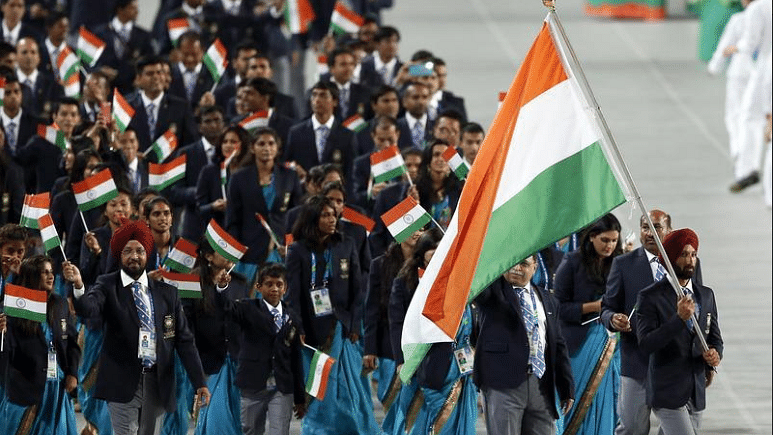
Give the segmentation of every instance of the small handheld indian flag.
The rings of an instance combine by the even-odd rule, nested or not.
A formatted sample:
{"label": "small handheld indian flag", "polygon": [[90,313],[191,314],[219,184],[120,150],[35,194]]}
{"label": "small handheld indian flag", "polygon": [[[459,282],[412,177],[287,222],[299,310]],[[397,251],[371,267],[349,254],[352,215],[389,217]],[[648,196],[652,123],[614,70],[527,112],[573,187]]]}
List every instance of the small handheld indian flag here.
{"label": "small handheld indian flag", "polygon": [[378,183],[388,181],[407,173],[407,168],[397,146],[393,145],[370,155],[371,167],[371,173],[374,179],[374,183]]}
{"label": "small handheld indian flag", "polygon": [[19,224],[20,226],[33,229],[38,229],[38,218],[47,214],[50,206],[50,194],[46,192],[39,194],[25,195],[23,207]]}
{"label": "small handheld indian flag", "polygon": [[176,46],[178,38],[187,31],[193,27],[190,21],[186,16],[182,18],[171,19],[167,21],[168,30],[170,39],[173,45]]}
{"label": "small handheld indian flag", "polygon": [[276,246],[277,248],[281,246],[279,242],[278,238],[268,223],[265,219],[261,214],[256,212],[255,215],[256,219],[260,222],[263,227],[268,233],[272,241]]}
{"label": "small handheld indian flag", "polygon": [[156,140],[145,154],[154,153],[157,159],[157,162],[162,162],[171,155],[173,151],[177,148],[177,137],[172,130],[167,130],[163,135]]}
{"label": "small handheld indian flag", "polygon": [[84,27],[80,26],[76,49],[77,53],[83,61],[91,67],[95,65],[105,48],[106,44],[99,38]]}
{"label": "small handheld indian flag", "polygon": [[38,127],[38,135],[52,144],[60,148],[64,153],[69,145],[68,141],[67,141],[63,132],[54,124],[46,126],[47,125],[40,124]]}
{"label": "small handheld indian flag", "polygon": [[197,256],[197,245],[183,238],[180,238],[169,253],[163,264],[163,266],[167,267],[172,270],[182,273],[188,273],[193,269]]}
{"label": "small handheld indian flag", "polygon": [[184,154],[167,163],[161,164],[148,163],[148,186],[159,190],[163,190],[181,179],[185,176],[186,164],[186,155]]}
{"label": "small handheld indian flag", "polygon": [[318,78],[323,75],[329,72],[329,67],[327,63],[327,56],[323,55],[319,55],[318,57],[317,55],[317,66],[316,70],[317,76]]}
{"label": "small handheld indian flag", "polygon": [[247,247],[238,242],[236,239],[220,227],[213,218],[209,223],[206,229],[205,236],[213,249],[225,258],[234,263],[238,262],[247,250]]}
{"label": "small handheld indian flag", "polygon": [[341,219],[359,225],[366,229],[368,232],[372,232],[375,226],[375,222],[367,216],[349,207],[345,206],[342,212]]}
{"label": "small handheld indian flag", "polygon": [[446,150],[442,155],[442,156],[446,161],[449,165],[451,169],[459,180],[464,180],[469,172],[469,167],[462,157],[457,152],[455,147],[449,146]]}
{"label": "small handheld indian flag", "polygon": [[113,119],[120,131],[122,134],[128,126],[135,113],[134,109],[117,90],[115,87],[112,106],[113,110]]}
{"label": "small handheld indian flag", "polygon": [[239,125],[249,132],[252,133],[259,128],[266,127],[268,126],[269,116],[267,111],[261,111],[253,113],[239,122]]}
{"label": "small handheld indian flag", "polygon": [[358,32],[360,28],[364,23],[364,18],[353,11],[342,2],[341,1],[337,1],[332,15],[330,25],[331,31],[335,34],[354,33]]}
{"label": "small handheld indian flag", "polygon": [[284,13],[284,17],[287,27],[292,34],[303,34],[308,32],[311,22],[313,22],[316,16],[309,0],[287,0]]}
{"label": "small handheld indian flag", "polygon": [[178,289],[178,294],[180,298],[202,298],[201,286],[200,281],[200,276],[197,274],[187,274],[171,272],[161,270],[160,273],[164,282],[173,286]]}
{"label": "small handheld indian flag", "polygon": [[51,215],[47,213],[38,218],[37,223],[41,234],[41,238],[46,252],[56,249],[57,247],[61,248],[61,241],[55,226],[54,225]]}
{"label": "small handheld indian flag", "polygon": [[3,102],[5,90],[6,83],[4,78],[0,78],[0,107],[3,107]]}
{"label": "small handheld indian flag", "polygon": [[359,132],[363,130],[367,125],[366,121],[358,114],[356,114],[343,121],[342,124],[343,126],[354,132]]}
{"label": "small handheld indian flag", "polygon": [[59,53],[57,59],[57,68],[62,82],[66,82],[69,77],[80,69],[80,63],[78,58],[72,50],[67,46]]}
{"label": "small handheld indian flag", "polygon": [[72,186],[76,201],[80,210],[85,211],[92,209],[101,205],[118,196],[117,188],[109,169],[105,169],[79,182],[73,183]]}
{"label": "small handheld indian flag", "polygon": [[206,52],[202,60],[202,61],[209,71],[213,78],[215,83],[219,82],[225,71],[228,63],[227,60],[227,51],[220,40],[221,39],[215,39],[215,40]]}
{"label": "small handheld indian flag", "polygon": [[80,72],[76,71],[76,72],[68,77],[64,82],[64,92],[65,96],[75,98],[80,98],[81,94],[81,83],[80,79],[81,77]]}
{"label": "small handheld indian flag", "polygon": [[307,373],[306,380],[305,389],[307,393],[319,400],[323,400],[325,395],[328,382],[332,367],[336,360],[324,353],[316,349],[306,345],[305,352],[313,351]]}
{"label": "small handheld indian flag", "polygon": [[431,217],[413,197],[409,196],[394,207],[382,215],[381,218],[388,230],[399,244],[408,239],[415,231],[419,230],[431,221]]}
{"label": "small handheld indian flag", "polygon": [[4,301],[4,312],[9,316],[26,319],[38,322],[46,322],[46,313],[47,295],[46,291],[33,290],[20,286],[8,283],[4,287],[5,294]]}

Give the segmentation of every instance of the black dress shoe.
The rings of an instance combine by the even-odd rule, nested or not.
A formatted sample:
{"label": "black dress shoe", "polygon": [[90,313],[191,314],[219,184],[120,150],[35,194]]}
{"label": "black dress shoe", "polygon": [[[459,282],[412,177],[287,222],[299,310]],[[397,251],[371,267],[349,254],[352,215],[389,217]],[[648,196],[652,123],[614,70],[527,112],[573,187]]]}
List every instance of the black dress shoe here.
{"label": "black dress shoe", "polygon": [[729,188],[732,193],[738,193],[742,191],[748,187],[759,182],[760,180],[759,174],[756,170],[749,175],[733,183]]}

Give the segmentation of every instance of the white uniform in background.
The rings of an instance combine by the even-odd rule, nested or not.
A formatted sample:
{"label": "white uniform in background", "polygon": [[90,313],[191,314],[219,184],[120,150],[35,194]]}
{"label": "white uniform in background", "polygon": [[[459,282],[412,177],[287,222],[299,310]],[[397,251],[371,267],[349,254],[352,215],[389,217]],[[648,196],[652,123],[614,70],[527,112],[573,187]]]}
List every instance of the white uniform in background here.
{"label": "white uniform in background", "polygon": [[735,166],[735,179],[739,180],[754,173],[758,173],[764,140],[765,115],[764,111],[769,102],[764,92],[764,86],[769,77],[767,68],[773,42],[773,34],[771,30],[773,23],[771,0],[755,0],[744,11],[745,22],[743,35],[737,46],[738,52],[753,55],[756,51],[757,57],[742,99],[741,114],[743,124],[740,134],[738,155]]}
{"label": "white uniform in background", "polygon": [[743,35],[745,21],[744,10],[732,15],[725,28],[716,49],[708,65],[708,71],[713,75],[718,75],[726,71],[725,122],[729,138],[730,155],[734,159],[738,156],[740,133],[743,126],[741,113],[742,98],[747,86],[754,63],[752,54],[744,52],[738,52],[727,58],[723,53],[728,47],[737,46]]}
{"label": "white uniform in background", "polygon": [[[771,156],[773,144],[769,140],[766,147],[767,149],[763,169],[763,188],[765,204],[770,208],[773,207],[773,156]],[[765,74],[765,82],[763,95],[765,99],[765,114],[769,115],[773,114],[772,102],[773,98],[773,56],[768,56],[767,66]]]}

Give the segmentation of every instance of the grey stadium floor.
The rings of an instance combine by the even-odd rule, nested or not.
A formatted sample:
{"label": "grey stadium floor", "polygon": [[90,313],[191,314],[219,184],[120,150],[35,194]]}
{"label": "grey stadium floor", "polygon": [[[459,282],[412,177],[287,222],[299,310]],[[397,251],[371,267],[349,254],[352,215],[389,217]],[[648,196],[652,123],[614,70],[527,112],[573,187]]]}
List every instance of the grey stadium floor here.
{"label": "grey stadium floor", "polygon": [[[672,215],[675,228],[692,227],[700,235],[700,251],[705,283],[715,290],[725,346],[724,358],[714,385],[709,388],[701,433],[708,434],[768,434],[773,433],[771,379],[771,211],[764,206],[759,184],[738,195],[728,193],[732,172],[723,120],[724,80],[707,75],[704,65],[696,60],[698,20],[678,18],[660,22],[614,21],[584,17],[581,0],[558,0],[557,9],[593,90],[647,206],[661,208]],[[465,98],[469,118],[488,128],[496,110],[498,92],[508,88],[546,13],[539,0],[397,0],[394,8],[383,13],[383,21],[401,30],[400,58],[407,59],[415,50],[427,48],[448,62],[448,89]],[[639,212],[626,204],[615,211],[626,229],[637,230]],[[140,0],[142,23],[157,10],[158,0]],[[479,418],[477,434],[487,433]],[[299,424],[294,421],[291,433],[299,433]]]}

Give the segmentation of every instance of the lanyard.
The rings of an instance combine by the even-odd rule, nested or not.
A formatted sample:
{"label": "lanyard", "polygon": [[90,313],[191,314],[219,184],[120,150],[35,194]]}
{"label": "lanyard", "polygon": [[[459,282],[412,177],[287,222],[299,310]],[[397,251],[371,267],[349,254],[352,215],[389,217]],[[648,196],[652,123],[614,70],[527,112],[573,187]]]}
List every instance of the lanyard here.
{"label": "lanyard", "polygon": [[[324,259],[326,263],[325,270],[323,277],[323,283],[322,287],[327,287],[327,283],[331,274],[332,270],[332,253],[330,249],[326,249],[324,252]],[[314,289],[316,280],[316,265],[317,265],[315,252],[311,252],[311,288]]]}
{"label": "lanyard", "polygon": [[[547,290],[549,287],[549,278],[548,271],[547,269],[541,253],[537,253],[537,255],[536,255],[539,267],[539,269],[542,275],[542,280],[540,281],[544,280],[544,286]],[[542,284],[538,282],[537,284]]]}

